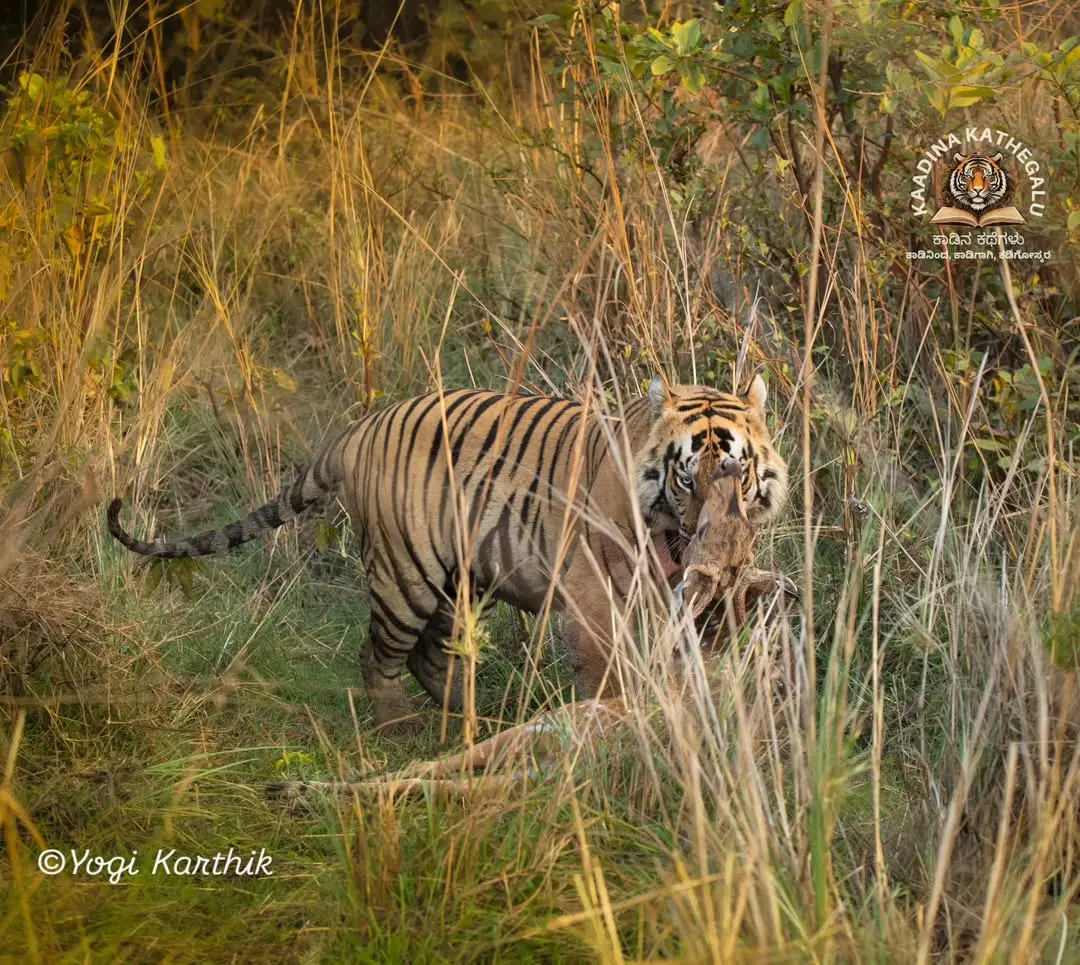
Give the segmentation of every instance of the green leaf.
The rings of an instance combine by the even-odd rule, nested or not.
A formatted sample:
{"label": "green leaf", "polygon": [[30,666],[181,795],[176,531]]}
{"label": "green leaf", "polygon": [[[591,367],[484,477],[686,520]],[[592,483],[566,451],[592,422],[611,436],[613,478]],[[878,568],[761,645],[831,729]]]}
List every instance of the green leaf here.
{"label": "green leaf", "polygon": [[919,50],[915,50],[915,54],[922,64],[924,68],[932,78],[937,80],[944,79],[951,79],[960,76],[961,72],[954,66],[944,61],[933,58]]}
{"label": "green leaf", "polygon": [[993,88],[981,86],[959,85],[950,89],[949,106],[959,108],[970,106],[982,100],[994,97],[996,92]]}
{"label": "green leaf", "polygon": [[331,525],[324,519],[319,519],[316,524],[315,530],[316,542],[316,547],[320,553],[325,553],[332,544],[336,541],[338,533],[337,528]]}
{"label": "green leaf", "polygon": [[689,64],[680,71],[683,87],[690,93],[696,95],[702,90],[706,82],[706,76],[703,70],[698,66],[694,64]]}
{"label": "green leaf", "polygon": [[898,92],[902,92],[910,90],[915,86],[915,80],[910,71],[909,71],[901,65],[895,65],[890,62],[886,67],[886,77],[892,87]]}
{"label": "green leaf", "polygon": [[677,22],[671,26],[671,33],[675,43],[676,49],[680,55],[686,55],[695,51],[700,44],[701,36],[701,26],[699,20],[695,19],[682,23]]}
{"label": "green leaf", "polygon": [[278,367],[274,367],[270,371],[271,376],[279,387],[291,394],[296,392],[297,388],[297,382],[293,377]]}
{"label": "green leaf", "polygon": [[312,758],[307,754],[303,752],[295,752],[285,751],[280,759],[274,762],[273,766],[276,771],[282,772],[294,765],[308,766],[312,764]]}
{"label": "green leaf", "polygon": [[166,163],[165,141],[159,136],[152,136],[150,140],[153,156],[154,168],[160,171],[165,169]]}
{"label": "green leaf", "polygon": [[798,23],[802,19],[803,4],[803,0],[792,0],[787,7],[784,14],[783,21],[786,26],[791,27]]}
{"label": "green leaf", "polygon": [[1080,210],[1075,210],[1070,212],[1067,219],[1067,229],[1070,233],[1076,231],[1080,231]]}
{"label": "green leaf", "polygon": [[953,15],[949,21],[948,28],[955,44],[958,48],[963,42],[963,25],[958,15]]}
{"label": "green leaf", "polygon": [[160,583],[165,571],[164,560],[160,558],[156,558],[151,560],[150,564],[147,568],[145,576],[144,587],[146,595],[152,595]]}
{"label": "green leaf", "polygon": [[751,98],[751,103],[760,110],[766,111],[771,109],[771,99],[767,85],[759,82]]}
{"label": "green leaf", "polygon": [[180,587],[185,598],[190,598],[192,592],[193,584],[194,561],[189,558],[183,558],[175,561],[174,568],[176,581]]}
{"label": "green leaf", "polygon": [[940,68],[940,62],[919,50],[914,50],[915,55],[919,60],[929,75],[934,79],[938,79],[941,77]]}
{"label": "green leaf", "polygon": [[856,16],[858,17],[859,23],[864,25],[870,23],[879,13],[879,6],[881,5],[873,0],[860,0],[856,5]]}
{"label": "green leaf", "polygon": [[768,85],[777,95],[780,102],[785,104],[790,103],[792,90],[792,76],[787,73],[781,73],[770,78]]}
{"label": "green leaf", "polygon": [[84,239],[81,229],[78,225],[71,225],[64,230],[61,236],[66,247],[73,258],[77,258],[82,248]]}
{"label": "green leaf", "polygon": [[750,137],[749,144],[757,150],[765,150],[771,145],[772,141],[768,129],[763,126],[759,126]]}
{"label": "green leaf", "polygon": [[43,77],[36,73],[28,74],[24,74],[20,76],[20,84],[27,93],[33,103],[36,104],[40,102],[45,91],[45,82]]}
{"label": "green leaf", "polygon": [[674,58],[667,54],[661,54],[652,61],[650,68],[653,75],[657,76],[665,74],[671,71],[675,67],[675,62]]}

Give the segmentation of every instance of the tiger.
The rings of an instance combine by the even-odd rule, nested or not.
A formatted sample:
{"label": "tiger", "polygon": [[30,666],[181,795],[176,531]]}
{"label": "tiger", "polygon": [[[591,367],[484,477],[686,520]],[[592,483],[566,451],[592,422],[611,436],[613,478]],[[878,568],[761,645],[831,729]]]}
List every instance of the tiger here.
{"label": "tiger", "polygon": [[[715,466],[736,460],[747,517],[756,527],[773,520],[786,500],[788,472],[766,428],[767,387],[759,373],[741,395],[699,385],[670,385],[658,375],[643,396],[627,401],[613,417],[575,400],[474,389],[432,392],[392,404],[362,417],[330,441],[282,494],[226,527],[179,540],[147,542],[126,533],[120,522],[121,499],[114,498],[107,509],[108,532],[126,548],[145,557],[199,557],[226,551],[263,536],[332,496],[346,509],[356,537],[369,600],[369,627],[359,663],[377,728],[414,716],[404,688],[405,668],[439,705],[459,713],[463,704],[462,660],[451,660],[458,590],[537,614],[549,606],[564,614],[564,641],[579,698],[617,696],[622,690],[608,667],[614,645],[611,606],[625,606],[641,551],[634,533],[647,532],[656,550],[648,558],[657,578],[675,583],[682,551],[690,544]],[[645,526],[635,526],[635,510]]]}
{"label": "tiger", "polygon": [[954,205],[979,215],[985,211],[1001,207],[1008,199],[1011,188],[1008,177],[1001,166],[1002,156],[1001,152],[990,155],[980,154],[962,155],[957,152],[954,156],[955,165],[950,171],[948,181],[948,192]]}

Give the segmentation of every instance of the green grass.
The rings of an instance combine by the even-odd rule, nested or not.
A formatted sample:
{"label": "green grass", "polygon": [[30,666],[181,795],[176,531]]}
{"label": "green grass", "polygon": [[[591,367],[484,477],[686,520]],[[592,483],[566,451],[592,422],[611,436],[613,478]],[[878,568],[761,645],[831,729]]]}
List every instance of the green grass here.
{"label": "green grass", "polygon": [[[541,814],[558,803],[542,791],[511,808],[476,814],[418,802],[390,812],[355,810],[352,803],[313,799],[310,810],[294,814],[263,800],[263,786],[282,777],[323,778],[432,755],[440,744],[437,712],[408,744],[369,735],[357,657],[366,617],[363,608],[348,601],[361,590],[306,579],[260,596],[258,572],[270,554],[258,551],[216,579],[202,577],[193,598],[154,596],[154,614],[120,593],[112,605],[117,613],[140,611],[142,641],[158,641],[129,671],[126,688],[104,703],[57,709],[48,720],[34,716],[23,735],[21,769],[34,790],[25,800],[40,834],[51,846],[109,856],[139,851],[139,876],[125,876],[118,885],[70,875],[47,878],[33,872],[34,847],[20,852],[34,914],[32,930],[41,956],[48,961],[81,960],[89,950],[98,960],[204,960],[227,948],[230,960],[297,959],[320,954],[368,961],[451,962],[465,954],[515,961],[530,953],[550,961],[581,960],[582,946],[554,933],[499,952],[500,943],[522,929],[541,931],[559,890],[540,874],[514,875],[500,886],[516,915],[485,899],[488,882],[499,880],[519,849],[537,848],[550,832]],[[273,877],[255,879],[151,875],[158,848],[196,855],[265,849],[273,858]],[[506,670],[496,654],[484,674],[486,704],[497,704]],[[7,936],[29,940],[18,920],[19,896],[11,892],[4,910]],[[465,854],[453,854],[460,836],[479,839]],[[346,694],[351,686],[360,720],[354,722]],[[457,893],[446,894],[444,875],[449,875]]]}

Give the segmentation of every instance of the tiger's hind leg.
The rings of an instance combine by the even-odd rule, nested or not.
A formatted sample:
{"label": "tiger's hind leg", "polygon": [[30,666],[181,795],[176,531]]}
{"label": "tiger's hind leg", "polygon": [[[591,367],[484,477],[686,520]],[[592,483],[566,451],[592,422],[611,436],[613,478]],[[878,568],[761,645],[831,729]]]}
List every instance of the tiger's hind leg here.
{"label": "tiger's hind leg", "polygon": [[415,716],[414,709],[405,692],[402,672],[438,609],[438,598],[428,585],[418,582],[403,586],[395,580],[376,578],[369,583],[370,607],[370,626],[367,645],[361,660],[365,689],[374,706],[375,725],[379,728],[397,721],[399,727]]}
{"label": "tiger's hind leg", "polygon": [[424,629],[406,661],[408,669],[438,705],[452,713],[461,713],[464,702],[463,659],[452,657],[445,647],[452,638],[454,627],[454,613],[449,604],[443,603]]}
{"label": "tiger's hind leg", "polygon": [[365,692],[374,705],[374,723],[376,728],[408,720],[413,715],[413,707],[405,692],[403,680],[400,671],[396,672],[376,656],[380,649],[380,641],[376,632],[372,631],[369,635],[367,646],[361,660]]}

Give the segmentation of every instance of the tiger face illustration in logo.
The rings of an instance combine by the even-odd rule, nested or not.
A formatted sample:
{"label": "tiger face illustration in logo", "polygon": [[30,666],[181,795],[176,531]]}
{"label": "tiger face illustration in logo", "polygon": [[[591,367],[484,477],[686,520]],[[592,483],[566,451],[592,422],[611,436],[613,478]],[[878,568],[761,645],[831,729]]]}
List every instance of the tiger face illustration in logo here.
{"label": "tiger face illustration in logo", "polygon": [[956,153],[954,157],[955,165],[949,173],[945,189],[946,200],[956,207],[969,211],[978,216],[987,211],[1001,207],[1008,202],[1012,192],[1010,180],[1001,165],[1002,153],[990,155],[976,153],[967,155]]}

